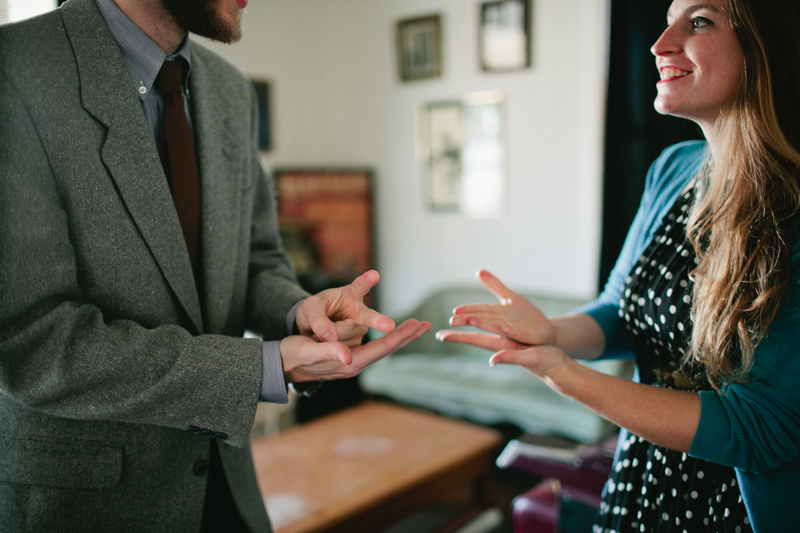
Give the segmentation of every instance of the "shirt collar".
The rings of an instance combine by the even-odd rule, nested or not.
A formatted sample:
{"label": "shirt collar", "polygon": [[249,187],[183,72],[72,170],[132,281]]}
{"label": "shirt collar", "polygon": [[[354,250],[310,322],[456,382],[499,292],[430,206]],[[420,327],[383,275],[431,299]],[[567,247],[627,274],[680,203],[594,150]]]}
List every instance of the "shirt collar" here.
{"label": "shirt collar", "polygon": [[183,82],[186,89],[189,74],[191,70],[191,58],[188,34],[184,39],[176,52],[168,56],[132,21],[117,7],[113,0],[96,0],[97,5],[121,51],[122,57],[128,69],[141,100],[145,99],[149,94],[164,60],[169,59],[174,59],[179,56],[184,58],[188,66]]}

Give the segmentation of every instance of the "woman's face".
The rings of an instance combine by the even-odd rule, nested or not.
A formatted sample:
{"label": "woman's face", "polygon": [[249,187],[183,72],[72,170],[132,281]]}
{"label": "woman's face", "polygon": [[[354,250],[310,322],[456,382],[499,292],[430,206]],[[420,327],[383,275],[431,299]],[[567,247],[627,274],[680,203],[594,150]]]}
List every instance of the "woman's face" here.
{"label": "woman's face", "polygon": [[657,85],[658,92],[654,105],[659,113],[677,116],[695,121],[706,131],[711,131],[719,115],[728,108],[740,83],[744,62],[741,46],[730,24],[728,15],[723,9],[723,0],[674,0],[667,14],[667,27],[652,48],[661,77]]}

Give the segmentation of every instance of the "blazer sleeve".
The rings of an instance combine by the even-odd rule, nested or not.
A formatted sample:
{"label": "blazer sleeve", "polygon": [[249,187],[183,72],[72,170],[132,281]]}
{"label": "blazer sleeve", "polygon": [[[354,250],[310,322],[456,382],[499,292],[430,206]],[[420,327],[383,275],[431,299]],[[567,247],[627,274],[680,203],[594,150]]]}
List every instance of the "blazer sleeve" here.
{"label": "blazer sleeve", "polygon": [[252,126],[251,147],[254,186],[252,227],[247,302],[248,328],[262,333],[264,339],[280,339],[287,335],[285,323],[287,313],[297,301],[309,295],[299,287],[293,269],[284,252],[278,229],[274,185],[272,179],[264,173],[263,168],[258,158],[258,113],[257,102],[254,90],[250,86]]}
{"label": "blazer sleeve", "polygon": [[[35,125],[7,73],[0,68],[0,257],[0,395],[36,411],[63,418],[118,421],[159,425],[185,430],[206,429],[217,438],[238,446],[247,446],[260,390],[262,371],[261,343],[257,340],[215,335],[194,335],[179,325],[105,316],[102,310],[86,300],[87,282],[81,271],[73,244],[68,214],[61,199],[63,181],[55,178],[50,157],[66,157],[47,152]],[[259,246],[269,248],[268,239],[259,233],[255,238]],[[152,298],[150,287],[139,287],[142,299]],[[115,228],[83,228],[87,231],[113,232]],[[265,269],[275,259],[260,259]]]}

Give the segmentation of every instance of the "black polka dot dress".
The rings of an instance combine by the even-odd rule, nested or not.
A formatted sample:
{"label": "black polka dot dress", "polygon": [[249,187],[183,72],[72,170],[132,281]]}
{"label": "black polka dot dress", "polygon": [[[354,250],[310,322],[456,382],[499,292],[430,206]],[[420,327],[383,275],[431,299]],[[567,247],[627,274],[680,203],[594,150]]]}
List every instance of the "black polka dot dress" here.
{"label": "black polka dot dress", "polygon": [[[593,528],[593,533],[664,532],[688,533],[703,532],[737,533],[752,532],[733,468],[690,457],[684,453],[657,446],[631,434],[622,445],[620,455],[605,490],[598,517]],[[694,252],[685,235],[686,221],[694,192],[690,189],[678,198],[626,281],[620,302],[620,314],[635,342],[636,358],[654,370],[656,386],[695,391],[711,389],[702,368],[680,368],[690,330],[691,283],[688,276],[696,262]]]}

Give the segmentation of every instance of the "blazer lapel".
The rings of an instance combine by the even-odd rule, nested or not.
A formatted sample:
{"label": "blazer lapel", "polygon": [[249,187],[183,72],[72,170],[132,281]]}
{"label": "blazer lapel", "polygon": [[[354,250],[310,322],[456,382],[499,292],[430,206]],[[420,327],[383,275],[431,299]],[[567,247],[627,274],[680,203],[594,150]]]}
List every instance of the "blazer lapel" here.
{"label": "blazer lapel", "polygon": [[129,212],[167,281],[199,332],[203,332],[202,314],[191,265],[165,175],[151,134],[132,83],[117,46],[93,0],[72,0],[61,7],[65,26],[74,51],[80,77],[82,102],[85,109],[108,129],[101,151],[101,157],[117,187]]}
{"label": "blazer lapel", "polygon": [[234,122],[225,104],[229,98],[218,82],[219,78],[197,50],[197,46],[192,48],[192,72],[190,78],[190,87],[196,143],[201,185],[201,247],[203,266],[204,315],[209,333],[224,331],[233,292],[234,272],[237,263],[236,248],[239,232],[242,203],[242,150],[236,139]]}

